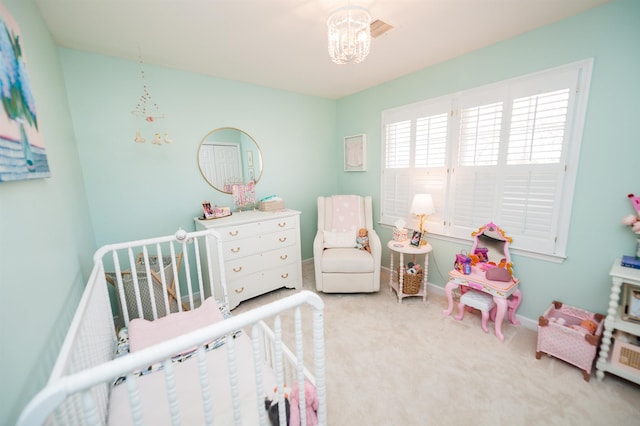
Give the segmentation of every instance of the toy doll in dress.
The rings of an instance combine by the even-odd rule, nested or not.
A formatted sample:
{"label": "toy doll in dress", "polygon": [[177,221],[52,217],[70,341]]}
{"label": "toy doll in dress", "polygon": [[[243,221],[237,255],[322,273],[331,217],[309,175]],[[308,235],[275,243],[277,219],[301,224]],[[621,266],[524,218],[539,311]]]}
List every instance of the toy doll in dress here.
{"label": "toy doll in dress", "polygon": [[361,228],[358,233],[358,235],[356,239],[356,248],[363,250],[365,250],[370,253],[371,251],[369,243],[368,232],[366,228]]}

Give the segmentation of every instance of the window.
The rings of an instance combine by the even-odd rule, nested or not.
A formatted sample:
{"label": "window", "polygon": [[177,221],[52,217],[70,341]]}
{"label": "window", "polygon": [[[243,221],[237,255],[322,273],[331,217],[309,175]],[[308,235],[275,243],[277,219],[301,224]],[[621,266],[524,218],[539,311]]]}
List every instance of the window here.
{"label": "window", "polygon": [[383,154],[381,224],[393,225],[398,219],[407,219],[411,200],[415,193],[432,193],[437,212],[426,219],[429,232],[446,236],[470,239],[470,233],[490,221],[497,223],[514,239],[513,248],[556,258],[565,256],[568,228],[592,64],[591,59],[557,68],[389,110],[382,112]]}

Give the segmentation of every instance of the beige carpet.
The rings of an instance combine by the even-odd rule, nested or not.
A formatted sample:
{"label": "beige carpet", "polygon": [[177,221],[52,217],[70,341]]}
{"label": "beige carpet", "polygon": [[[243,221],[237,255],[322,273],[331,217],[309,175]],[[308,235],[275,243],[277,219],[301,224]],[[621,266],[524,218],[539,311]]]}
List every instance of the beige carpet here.
{"label": "beige carpet", "polygon": [[[640,386],[608,374],[601,383],[596,380],[594,368],[590,382],[585,382],[581,373],[576,367],[551,357],[535,358],[537,333],[522,326],[504,325],[505,342],[498,341],[492,330],[487,334],[481,331],[479,314],[467,314],[462,322],[441,314],[446,305],[445,297],[432,291],[425,305],[420,298],[404,299],[401,305],[388,288],[388,274],[383,271],[381,292],[373,294],[320,294],[325,303],[326,372],[329,425],[636,425],[640,425]],[[282,289],[242,303],[233,312],[238,313],[291,294],[294,290]],[[307,261],[303,264],[304,288],[315,291],[313,265]],[[305,311],[302,318],[308,325],[309,317]],[[312,346],[306,345],[305,358]]]}

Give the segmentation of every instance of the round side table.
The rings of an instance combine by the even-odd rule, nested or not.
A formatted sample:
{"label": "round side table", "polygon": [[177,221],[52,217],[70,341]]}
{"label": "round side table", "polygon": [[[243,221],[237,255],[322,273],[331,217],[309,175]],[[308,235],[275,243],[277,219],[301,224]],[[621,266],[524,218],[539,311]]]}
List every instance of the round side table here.
{"label": "round side table", "polygon": [[[394,289],[398,297],[398,302],[402,304],[402,299],[406,297],[411,297],[422,296],[423,302],[426,302],[427,294],[428,259],[429,254],[432,250],[432,246],[428,243],[419,247],[412,246],[409,240],[402,242],[391,240],[387,245],[390,250],[390,266],[389,289],[391,293]],[[413,255],[413,261],[416,262],[416,256],[420,255],[424,255],[423,275],[423,280],[419,292],[415,294],[405,294],[403,291],[403,283],[405,267],[404,258],[404,254]],[[394,269],[394,253],[399,253],[399,272],[397,281],[393,278],[395,274]]]}

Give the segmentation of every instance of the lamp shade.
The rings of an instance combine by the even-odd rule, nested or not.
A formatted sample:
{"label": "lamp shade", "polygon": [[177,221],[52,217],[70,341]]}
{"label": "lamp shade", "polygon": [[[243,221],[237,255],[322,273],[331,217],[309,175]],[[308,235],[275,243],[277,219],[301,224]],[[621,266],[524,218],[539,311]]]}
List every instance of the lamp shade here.
{"label": "lamp shade", "polygon": [[431,194],[415,194],[411,204],[410,213],[416,215],[430,215],[435,213],[435,209],[433,200]]}

